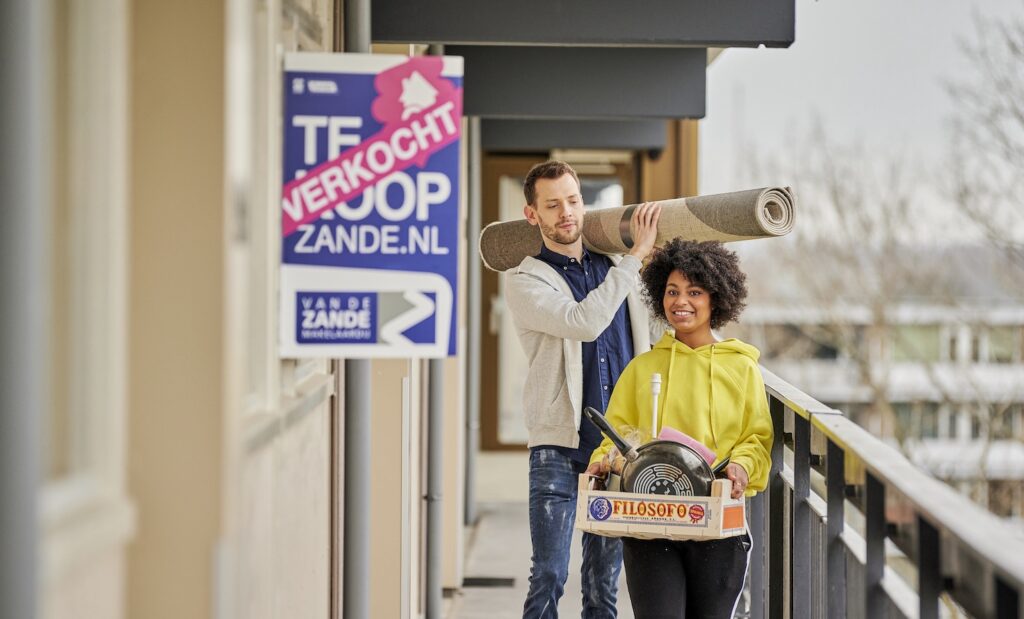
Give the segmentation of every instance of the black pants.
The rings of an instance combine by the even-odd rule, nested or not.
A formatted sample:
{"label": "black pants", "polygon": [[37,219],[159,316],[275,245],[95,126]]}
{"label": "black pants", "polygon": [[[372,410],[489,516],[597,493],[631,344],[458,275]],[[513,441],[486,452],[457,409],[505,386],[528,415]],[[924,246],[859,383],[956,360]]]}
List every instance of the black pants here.
{"label": "black pants", "polygon": [[743,535],[717,540],[700,541],[646,540],[623,538],[623,555],[630,598],[636,619],[730,619],[743,586],[751,543],[748,535]]}

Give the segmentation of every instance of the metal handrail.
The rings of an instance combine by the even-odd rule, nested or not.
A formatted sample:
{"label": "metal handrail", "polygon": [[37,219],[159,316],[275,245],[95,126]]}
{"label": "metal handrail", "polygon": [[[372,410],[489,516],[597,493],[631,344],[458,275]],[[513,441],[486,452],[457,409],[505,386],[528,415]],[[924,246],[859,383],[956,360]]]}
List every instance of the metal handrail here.
{"label": "metal handrail", "polygon": [[[755,539],[751,567],[752,617],[865,617],[888,616],[938,617],[950,601],[975,617],[1024,617],[1024,537],[1010,525],[912,464],[902,453],[832,409],[762,367],[776,438],[772,451],[772,472],[767,490],[751,500],[751,532]],[[916,570],[908,577],[901,577],[887,559],[897,550],[905,554]],[[856,510],[863,521],[863,533],[856,533],[848,509]],[[812,477],[824,493],[812,490]]]}

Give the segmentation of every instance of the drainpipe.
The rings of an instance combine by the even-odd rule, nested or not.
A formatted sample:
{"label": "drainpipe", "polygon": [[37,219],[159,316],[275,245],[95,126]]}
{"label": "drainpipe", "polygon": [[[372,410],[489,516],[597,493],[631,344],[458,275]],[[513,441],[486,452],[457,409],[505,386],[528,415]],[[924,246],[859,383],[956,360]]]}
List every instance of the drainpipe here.
{"label": "drainpipe", "polygon": [[[372,378],[369,360],[345,360],[345,414],[343,584],[343,618],[348,619],[366,619],[370,617],[369,575],[370,571],[370,494],[371,467],[370,449],[371,435],[370,431]],[[344,0],[344,51],[351,53],[369,53],[371,40],[370,0]]]}
{"label": "drainpipe", "polygon": [[426,496],[427,512],[426,567],[426,619],[442,619],[442,541],[443,537],[442,524],[443,449],[443,399],[444,359],[429,359],[428,374],[429,393],[428,408],[428,436],[427,491]]}
{"label": "drainpipe", "polygon": [[464,524],[473,526],[477,519],[475,496],[475,457],[479,450],[480,410],[481,306],[481,262],[477,256],[477,244],[481,229],[481,171],[482,159],[480,125],[480,117],[470,117],[468,131],[468,202],[467,243],[468,284],[466,288],[467,300],[466,419],[466,440],[464,490],[465,503]]}
{"label": "drainpipe", "polygon": [[[442,619],[442,572],[443,506],[442,502],[443,478],[443,420],[444,368],[445,358],[428,360],[428,384],[427,489],[426,497],[427,517],[426,561],[426,598],[425,619]],[[443,45],[430,45],[428,54],[439,56],[443,55]]]}
{"label": "drainpipe", "polygon": [[49,308],[47,291],[50,282],[48,233],[50,207],[47,193],[45,148],[47,144],[49,55],[46,34],[50,5],[48,1],[16,0],[0,4],[0,56],[6,60],[0,66],[0,136],[0,204],[4,205],[3,223],[0,227],[0,435],[0,617],[34,617],[38,615],[38,577],[39,515],[37,509],[42,456],[41,423],[47,404],[45,393],[47,337],[45,320]]}

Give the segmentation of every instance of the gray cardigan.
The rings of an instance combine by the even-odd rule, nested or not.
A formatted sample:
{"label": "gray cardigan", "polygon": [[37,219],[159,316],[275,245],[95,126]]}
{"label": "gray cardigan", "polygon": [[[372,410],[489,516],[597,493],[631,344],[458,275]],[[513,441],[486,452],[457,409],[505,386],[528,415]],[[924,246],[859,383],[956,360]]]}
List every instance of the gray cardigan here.
{"label": "gray cardigan", "polygon": [[583,374],[581,341],[594,341],[611,322],[615,313],[625,298],[630,317],[634,355],[650,350],[648,315],[638,291],[638,276],[642,263],[638,258],[628,256],[609,256],[615,265],[609,271],[604,281],[582,301],[577,303],[566,281],[556,270],[546,263],[532,257],[525,258],[519,266],[506,272],[505,299],[529,364],[523,398],[524,414],[529,435],[529,446],[552,445],[576,448],[579,442],[579,430],[582,410]]}

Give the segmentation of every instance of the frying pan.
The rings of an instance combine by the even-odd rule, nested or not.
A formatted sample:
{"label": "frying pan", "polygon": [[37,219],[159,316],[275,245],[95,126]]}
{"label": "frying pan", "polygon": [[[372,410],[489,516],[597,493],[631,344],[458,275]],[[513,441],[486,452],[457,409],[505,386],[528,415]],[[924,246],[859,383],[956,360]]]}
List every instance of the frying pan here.
{"label": "frying pan", "polygon": [[686,496],[710,496],[711,485],[717,475],[729,461],[724,459],[713,470],[694,448],[674,441],[664,440],[652,440],[636,448],[625,441],[612,427],[601,413],[591,407],[586,407],[583,412],[615,445],[627,460],[621,475],[623,491],[632,493]]}

